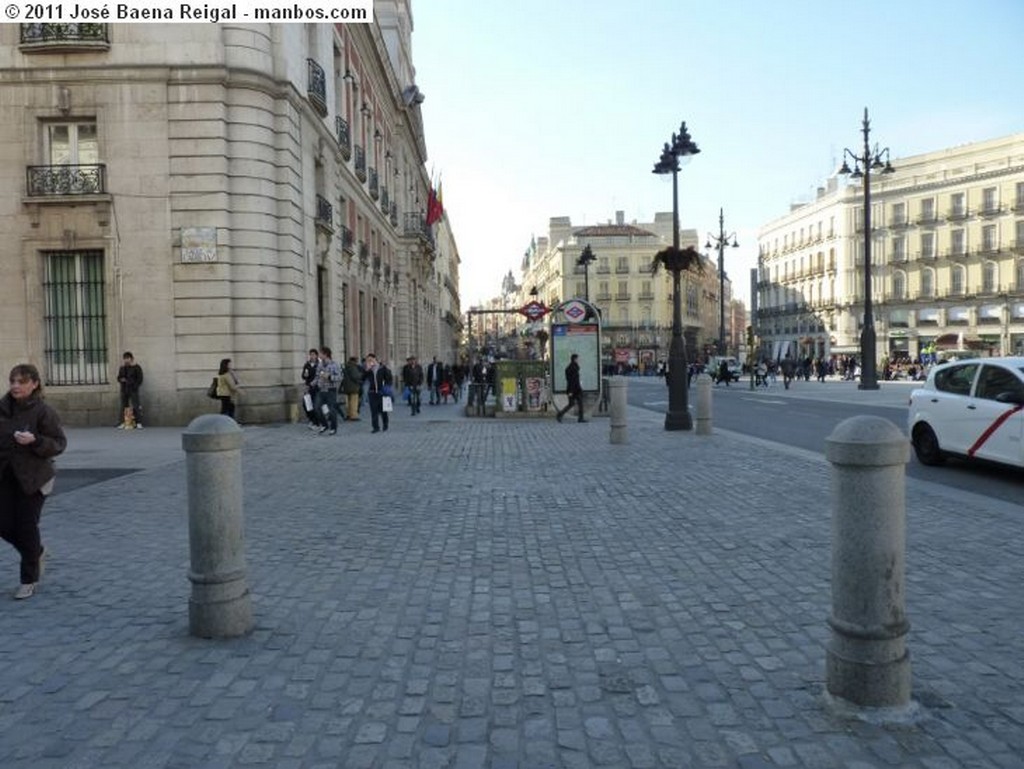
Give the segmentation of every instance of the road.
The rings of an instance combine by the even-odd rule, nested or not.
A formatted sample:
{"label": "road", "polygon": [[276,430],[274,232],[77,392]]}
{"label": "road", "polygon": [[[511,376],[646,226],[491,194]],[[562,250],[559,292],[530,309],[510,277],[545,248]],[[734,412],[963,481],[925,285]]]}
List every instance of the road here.
{"label": "road", "polygon": [[[746,380],[726,386],[713,387],[713,425],[715,429],[728,430],[824,455],[825,440],[842,420],[858,415],[873,415],[888,419],[906,434],[907,404],[912,385],[905,383],[883,383],[879,391],[858,391],[854,382],[796,382],[787,392],[780,381],[768,389],[750,390]],[[1024,501],[1024,474],[1011,469],[952,460],[940,467],[926,467],[912,457],[907,466],[908,476],[967,490],[996,499],[1017,503]],[[631,405],[663,413],[667,407],[667,389],[660,378],[630,378],[629,399]],[[695,382],[690,391],[690,405],[692,414],[697,391]]]}

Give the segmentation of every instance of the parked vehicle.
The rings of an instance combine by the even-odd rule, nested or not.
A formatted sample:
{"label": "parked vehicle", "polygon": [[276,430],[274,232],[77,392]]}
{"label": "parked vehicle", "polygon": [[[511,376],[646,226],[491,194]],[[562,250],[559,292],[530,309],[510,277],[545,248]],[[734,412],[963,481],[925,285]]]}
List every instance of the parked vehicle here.
{"label": "parked vehicle", "polygon": [[908,420],[909,434],[916,456],[923,465],[939,465],[950,455],[995,462],[1016,467],[1024,467],[1024,357],[989,357],[961,360],[939,364],[932,368],[923,386],[914,390],[910,397]]}
{"label": "parked vehicle", "polygon": [[731,356],[710,356],[704,371],[717,381],[722,361],[725,361],[731,377],[731,381],[739,381],[742,371],[742,366],[736,358]]}

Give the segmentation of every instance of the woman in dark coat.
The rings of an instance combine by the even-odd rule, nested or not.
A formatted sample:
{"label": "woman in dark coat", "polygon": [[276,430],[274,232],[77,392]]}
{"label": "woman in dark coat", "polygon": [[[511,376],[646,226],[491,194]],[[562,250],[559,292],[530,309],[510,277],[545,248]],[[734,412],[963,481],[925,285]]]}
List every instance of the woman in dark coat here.
{"label": "woman in dark coat", "polygon": [[0,536],[18,550],[21,557],[20,584],[14,595],[18,600],[32,597],[41,575],[41,563],[44,552],[39,531],[40,514],[46,497],[52,489],[55,472],[53,458],[66,449],[66,438],[57,413],[44,402],[40,378],[36,366],[21,364],[13,368],[9,377],[10,391],[0,399]]}

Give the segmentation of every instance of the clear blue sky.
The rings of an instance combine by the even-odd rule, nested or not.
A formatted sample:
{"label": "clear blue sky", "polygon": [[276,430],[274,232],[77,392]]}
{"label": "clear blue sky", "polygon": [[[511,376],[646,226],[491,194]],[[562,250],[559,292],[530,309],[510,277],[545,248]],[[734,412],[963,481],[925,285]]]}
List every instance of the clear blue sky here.
{"label": "clear blue sky", "polygon": [[757,229],[787,211],[792,202],[806,200],[840,162],[843,147],[860,148],[862,109],[869,107],[873,140],[890,148],[893,158],[1024,131],[1024,59],[1020,47],[1024,21],[1024,0],[863,0],[634,0],[413,0],[413,58],[421,91],[429,164],[443,181],[443,197],[460,252],[462,308],[500,294],[500,281],[510,268],[519,280],[521,258],[533,235],[546,235],[549,216],[571,216],[574,226],[602,222],[624,209],[627,220],[650,221],[656,211],[671,211],[671,182],[650,172],[663,144],[684,119],[701,152],[680,171],[680,226],[697,229],[701,239],[718,228],[718,209],[724,207],[726,231],[736,231],[741,248],[726,251],[726,266],[737,296],[748,302],[749,269],[756,265]]}

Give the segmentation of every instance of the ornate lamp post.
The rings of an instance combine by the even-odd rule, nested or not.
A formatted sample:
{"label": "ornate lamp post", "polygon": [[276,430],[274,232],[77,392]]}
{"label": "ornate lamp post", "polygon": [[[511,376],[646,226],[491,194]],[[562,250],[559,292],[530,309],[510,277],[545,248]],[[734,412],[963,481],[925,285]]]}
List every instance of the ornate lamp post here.
{"label": "ornate lamp post", "polygon": [[589,293],[589,265],[597,259],[588,243],[584,248],[577,260],[576,265],[584,267],[585,285],[585,298],[588,304],[590,300]]}
{"label": "ornate lamp post", "polygon": [[705,246],[705,250],[710,250],[714,246],[718,252],[718,268],[720,288],[719,297],[720,310],[719,315],[719,326],[718,355],[727,355],[727,350],[725,340],[725,305],[724,284],[725,280],[724,263],[724,250],[726,246],[738,247],[735,231],[727,235],[724,230],[724,211],[720,207],[719,228],[719,233],[715,235],[709,233]]}
{"label": "ornate lamp post", "polygon": [[[851,179],[863,178],[864,202],[863,219],[864,241],[864,308],[863,329],[861,335],[861,378],[857,389],[866,390],[879,389],[877,374],[876,345],[876,334],[874,324],[872,301],[872,260],[871,253],[872,239],[871,216],[870,176],[872,170],[879,170],[884,174],[895,172],[889,161],[889,148],[879,149],[877,143],[872,150],[869,142],[870,124],[866,107],[862,124],[863,142],[863,152],[859,155],[844,147],[844,162],[839,170],[839,174],[849,174]],[[846,161],[846,155],[856,161],[852,172]]]}
{"label": "ornate lamp post", "polygon": [[665,422],[665,430],[692,430],[692,419],[688,410],[688,368],[684,341],[682,333],[681,294],[680,272],[700,262],[699,254],[691,247],[682,252],[679,247],[679,224],[677,175],[680,168],[679,158],[697,154],[701,151],[692,140],[683,121],[678,134],[672,133],[671,143],[665,143],[661,155],[652,172],[659,175],[671,173],[673,185],[673,246],[656,254],[654,264],[656,268],[661,265],[673,273],[673,311],[672,334],[669,353],[669,404]]}

